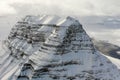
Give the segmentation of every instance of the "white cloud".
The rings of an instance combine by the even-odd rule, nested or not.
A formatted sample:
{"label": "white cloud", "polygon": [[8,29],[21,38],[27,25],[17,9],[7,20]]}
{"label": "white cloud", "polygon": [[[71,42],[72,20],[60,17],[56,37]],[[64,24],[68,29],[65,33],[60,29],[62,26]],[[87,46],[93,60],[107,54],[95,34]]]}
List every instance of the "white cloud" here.
{"label": "white cloud", "polygon": [[120,37],[119,32],[120,34],[120,29],[112,30],[108,30],[110,29],[104,31],[98,32],[93,31],[95,32],[91,31],[89,31],[90,36],[94,37],[99,40],[106,40],[112,43],[120,46]]}
{"label": "white cloud", "polygon": [[[40,9],[44,8],[41,6],[42,4],[49,14],[49,11],[53,11],[53,9],[54,9],[55,12],[57,12],[57,8],[58,9],[62,11],[60,12],[68,15],[70,14],[81,15],[119,15],[120,13],[120,0],[1,0],[0,3],[0,13],[1,13],[0,15],[5,14],[16,13],[15,8],[13,6],[9,6],[15,4],[21,5],[19,4],[24,4],[35,5],[31,7],[34,7],[36,4],[39,5],[39,9]],[[55,8],[52,7],[57,7]]]}
{"label": "white cloud", "polygon": [[0,3],[0,15],[13,14],[17,13],[16,12],[16,10],[11,6],[5,3]]}

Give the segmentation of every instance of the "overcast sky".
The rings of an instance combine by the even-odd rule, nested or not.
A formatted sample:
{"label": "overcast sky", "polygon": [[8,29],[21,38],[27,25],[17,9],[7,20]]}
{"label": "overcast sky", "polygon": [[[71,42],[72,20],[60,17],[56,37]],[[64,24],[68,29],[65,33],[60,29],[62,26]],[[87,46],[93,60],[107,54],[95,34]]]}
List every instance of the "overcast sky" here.
{"label": "overcast sky", "polygon": [[[105,40],[107,40],[118,45],[120,45],[120,34],[119,36],[120,30],[120,0],[0,0],[0,25],[0,31],[1,35],[8,33],[6,34],[8,34],[11,28],[15,23],[17,21],[22,17],[25,15],[31,14],[34,15],[42,14],[59,15],[64,15],[77,16],[81,23],[87,31],[89,35],[98,39]],[[93,17],[93,16],[97,16],[98,17]],[[110,17],[111,16],[113,17]]]}
{"label": "overcast sky", "polygon": [[[25,9],[27,8],[31,9],[30,8],[34,7],[34,11],[35,10],[39,12],[46,13],[50,13],[54,14],[59,13],[65,14],[69,15],[67,14],[83,15],[108,15],[106,16],[111,15],[119,15],[120,13],[120,0],[0,0],[0,15],[11,14],[17,14],[18,12],[18,10],[16,10],[16,6],[18,9],[18,7],[21,8],[22,6],[26,8]],[[26,4],[26,7],[25,6]],[[28,6],[29,4],[29,7]]]}

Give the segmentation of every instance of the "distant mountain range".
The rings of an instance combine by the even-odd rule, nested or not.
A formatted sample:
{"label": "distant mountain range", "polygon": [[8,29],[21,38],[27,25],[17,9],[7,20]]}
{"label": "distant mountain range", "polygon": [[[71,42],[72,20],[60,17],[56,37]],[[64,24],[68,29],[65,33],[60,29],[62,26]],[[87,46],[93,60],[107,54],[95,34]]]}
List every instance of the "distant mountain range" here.
{"label": "distant mountain range", "polygon": [[119,55],[120,47],[118,46],[113,44],[106,41],[98,40],[93,39],[94,44],[97,49],[104,54],[112,57],[120,59],[120,53]]}

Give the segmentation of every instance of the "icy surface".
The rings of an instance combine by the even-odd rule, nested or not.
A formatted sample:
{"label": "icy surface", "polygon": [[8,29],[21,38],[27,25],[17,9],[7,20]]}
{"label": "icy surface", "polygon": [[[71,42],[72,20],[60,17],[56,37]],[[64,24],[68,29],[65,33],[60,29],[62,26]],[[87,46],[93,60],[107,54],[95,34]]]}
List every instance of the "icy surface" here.
{"label": "icy surface", "polygon": [[103,55],[98,51],[95,49],[91,40],[91,39],[86,33],[79,22],[73,18],[69,17],[63,17],[63,18],[56,16],[40,15],[42,16],[32,16],[28,15],[30,16],[26,16],[23,20],[18,22],[12,29],[9,36],[7,37],[9,38],[5,40],[0,48],[1,52],[0,53],[0,80],[119,80],[120,78],[120,70],[119,72],[120,66],[120,60],[116,59]]}

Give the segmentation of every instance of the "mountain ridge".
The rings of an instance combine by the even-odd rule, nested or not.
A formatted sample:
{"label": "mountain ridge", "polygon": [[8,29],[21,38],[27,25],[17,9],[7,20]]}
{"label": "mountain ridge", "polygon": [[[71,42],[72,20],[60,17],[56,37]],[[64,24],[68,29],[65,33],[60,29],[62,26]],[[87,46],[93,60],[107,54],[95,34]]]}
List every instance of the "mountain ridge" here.
{"label": "mountain ridge", "polygon": [[[0,67],[0,79],[3,80],[81,80],[112,80],[119,80],[119,76],[120,74],[119,70],[107,57],[103,55],[96,49],[95,48],[91,39],[87,34],[83,28],[79,21],[71,17],[67,17],[63,18],[56,16],[52,16],[44,15],[37,17],[39,16],[29,16],[31,15],[27,16],[22,20],[17,23],[12,29],[9,36],[8,37],[4,44],[5,46],[4,50],[5,52],[2,59]],[[115,76],[113,72],[117,73],[116,74]]]}

